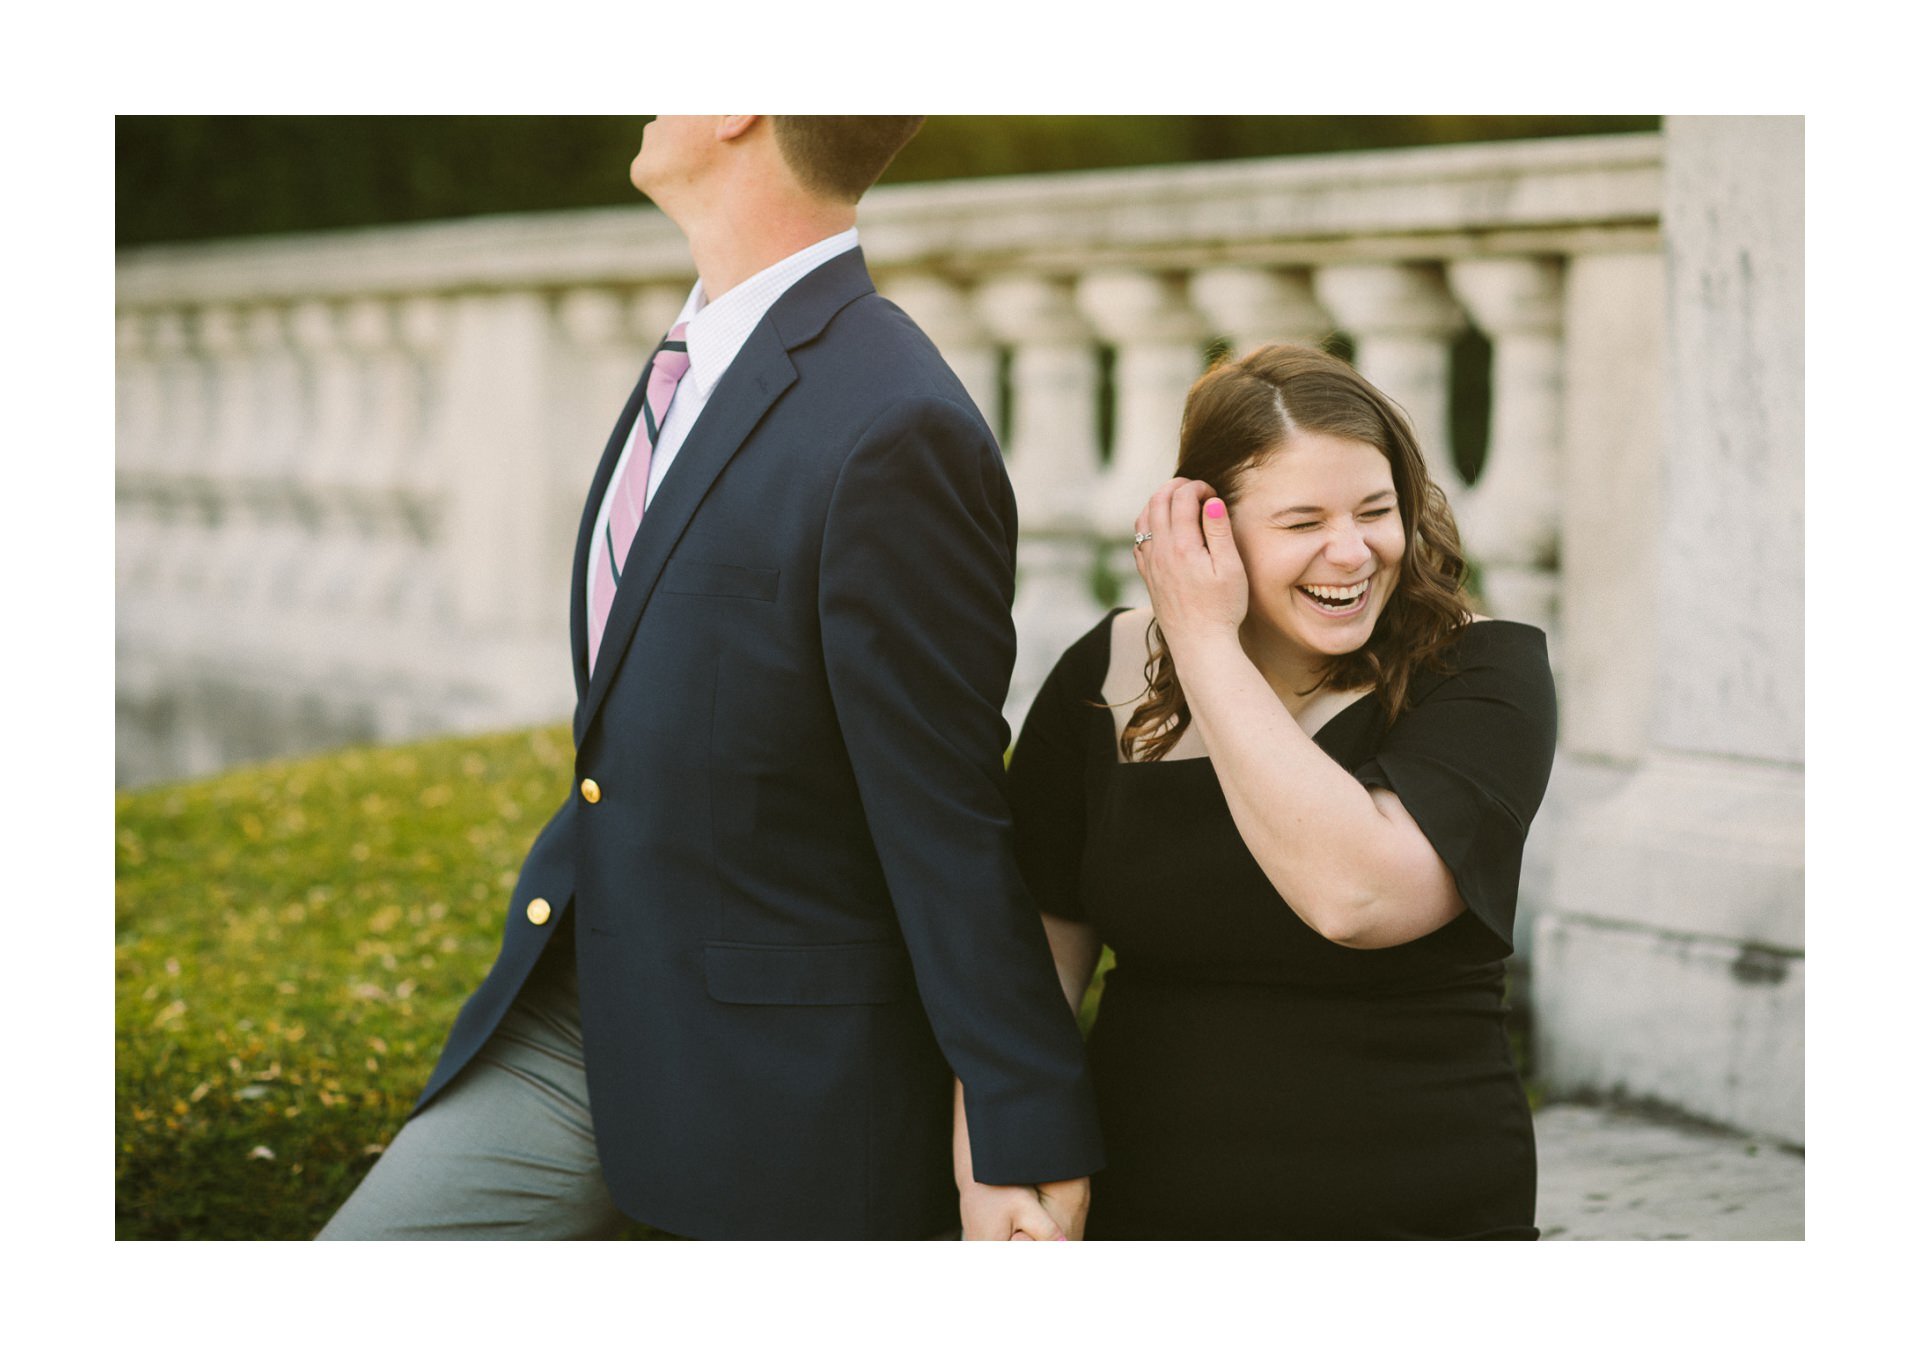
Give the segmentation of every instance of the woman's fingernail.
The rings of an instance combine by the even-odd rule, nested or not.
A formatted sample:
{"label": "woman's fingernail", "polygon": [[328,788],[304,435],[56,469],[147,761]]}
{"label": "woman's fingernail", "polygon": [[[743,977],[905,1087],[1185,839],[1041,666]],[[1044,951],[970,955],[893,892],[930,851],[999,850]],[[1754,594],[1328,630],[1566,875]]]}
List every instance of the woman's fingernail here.
{"label": "woman's fingernail", "polygon": [[1208,517],[1216,519],[1223,517],[1226,513],[1226,507],[1223,501],[1218,499],[1208,501],[1204,511]]}

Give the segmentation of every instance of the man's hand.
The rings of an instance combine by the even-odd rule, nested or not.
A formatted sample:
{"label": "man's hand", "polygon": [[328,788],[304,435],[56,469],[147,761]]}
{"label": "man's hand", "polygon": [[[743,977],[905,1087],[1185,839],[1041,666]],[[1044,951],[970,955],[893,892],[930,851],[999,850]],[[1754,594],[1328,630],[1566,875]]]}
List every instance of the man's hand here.
{"label": "man's hand", "polygon": [[1076,1241],[1082,1239],[1090,1195],[1089,1179],[1082,1179],[1042,1184],[1037,1187],[988,1185],[975,1182],[961,1189],[962,1238],[969,1241]]}
{"label": "man's hand", "polygon": [[1027,1186],[1000,1186],[974,1183],[961,1189],[960,1196],[962,1239],[966,1241],[1061,1241],[1068,1237],[1061,1224],[1044,1206],[1038,1189]]}
{"label": "man's hand", "polygon": [[986,1185],[974,1179],[963,1089],[955,1080],[953,1151],[955,1180],[958,1187],[963,1241],[1079,1241],[1083,1236],[1090,1195],[1090,1179],[1084,1178],[1025,1186]]}
{"label": "man's hand", "polygon": [[1041,1184],[1036,1189],[1042,1206],[1070,1240],[1079,1241],[1083,1239],[1090,1198],[1090,1178],[1084,1178]]}

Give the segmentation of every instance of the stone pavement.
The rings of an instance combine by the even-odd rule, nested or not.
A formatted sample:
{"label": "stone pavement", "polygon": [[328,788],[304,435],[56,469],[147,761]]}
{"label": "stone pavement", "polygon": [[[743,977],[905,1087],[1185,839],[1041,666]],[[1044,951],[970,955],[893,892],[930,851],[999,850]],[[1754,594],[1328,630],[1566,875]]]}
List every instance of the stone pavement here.
{"label": "stone pavement", "polygon": [[1770,1142],[1639,1111],[1558,1102],[1535,1112],[1539,1162],[1537,1221],[1545,1240],[1644,1239],[1775,1240],[1804,1238],[1804,1154]]}

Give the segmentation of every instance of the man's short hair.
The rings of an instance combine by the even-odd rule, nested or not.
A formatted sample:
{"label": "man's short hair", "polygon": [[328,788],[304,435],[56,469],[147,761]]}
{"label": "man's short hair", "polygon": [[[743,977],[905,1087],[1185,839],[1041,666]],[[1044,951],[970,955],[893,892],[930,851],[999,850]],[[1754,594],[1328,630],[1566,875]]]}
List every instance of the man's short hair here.
{"label": "man's short hair", "polygon": [[917,133],[926,118],[917,116],[776,116],[772,119],[776,143],[785,162],[806,189],[820,197],[848,203],[855,203],[878,179],[901,148]]}

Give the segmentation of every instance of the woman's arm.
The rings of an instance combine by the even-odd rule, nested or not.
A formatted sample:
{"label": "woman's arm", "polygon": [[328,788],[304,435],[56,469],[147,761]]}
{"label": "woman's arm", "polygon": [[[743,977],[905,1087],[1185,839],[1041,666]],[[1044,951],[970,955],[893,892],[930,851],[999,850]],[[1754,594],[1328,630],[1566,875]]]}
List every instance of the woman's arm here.
{"label": "woman's arm", "polygon": [[1042,919],[1057,973],[1070,1008],[1077,1016],[1101,953],[1101,943],[1090,924],[1042,913]]}
{"label": "woman's arm", "polygon": [[1248,607],[1245,576],[1226,516],[1204,517],[1200,508],[1212,491],[1198,482],[1177,480],[1157,492],[1146,511],[1154,548],[1135,554],[1190,706],[1193,723],[1208,751],[1237,829],[1266,876],[1293,910],[1322,936],[1345,946],[1377,949],[1432,933],[1466,908],[1445,864],[1393,791],[1363,786],[1307,736],[1242,648],[1238,630]]}

